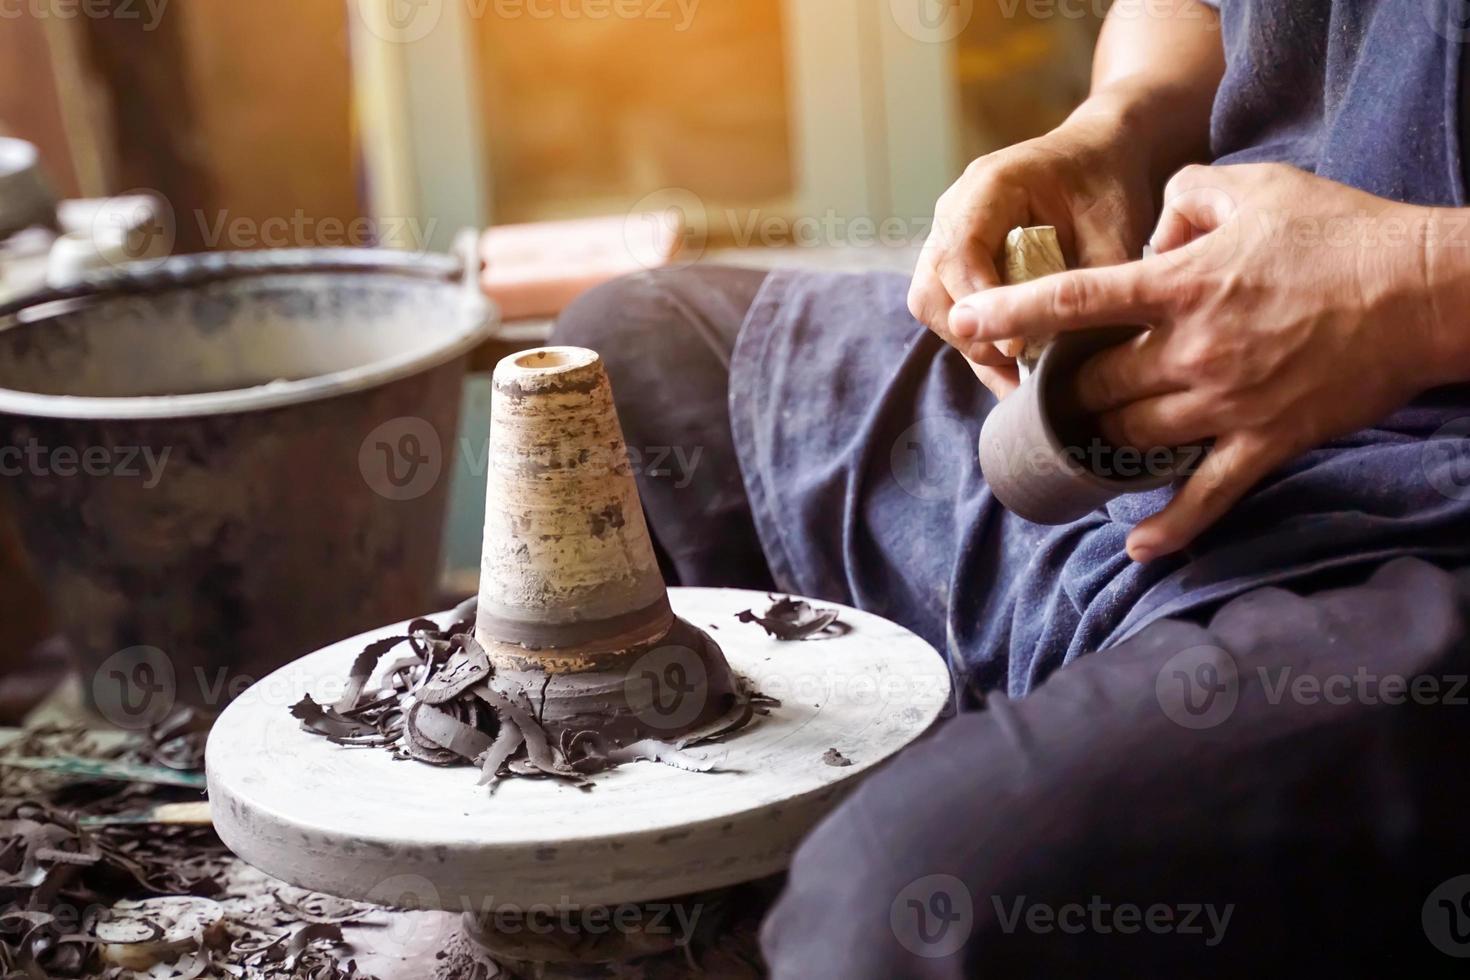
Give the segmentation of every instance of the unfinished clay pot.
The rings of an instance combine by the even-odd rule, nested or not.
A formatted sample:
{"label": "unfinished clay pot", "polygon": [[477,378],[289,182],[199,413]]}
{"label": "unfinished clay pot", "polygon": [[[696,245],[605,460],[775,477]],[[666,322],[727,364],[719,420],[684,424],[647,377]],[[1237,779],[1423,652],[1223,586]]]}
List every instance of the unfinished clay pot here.
{"label": "unfinished clay pot", "polygon": [[[987,415],[979,441],[979,460],[989,488],[1009,510],[1036,524],[1057,525],[1072,522],[1120,495],[1154,489],[1168,484],[1174,477],[1177,461],[1171,449],[1142,454],[1113,448],[1105,442],[1095,421],[1079,406],[1075,391],[1078,372],[1091,357],[1138,334],[1142,327],[1124,326],[1065,332],[1057,337],[1001,342],[1002,352],[1016,357],[1022,384]],[[1027,282],[1064,271],[1067,265],[1054,226],[1013,228],[1005,242],[1005,271],[1008,285]]]}
{"label": "unfinished clay pot", "polygon": [[[666,739],[722,714],[735,683],[719,647],[705,633],[674,617],[649,535],[606,373],[596,352],[574,347],[545,347],[502,359],[494,373],[486,520],[476,636],[497,669],[497,683],[507,691],[545,692],[545,722],[553,728],[585,725],[617,740],[653,733]],[[665,675],[697,695],[697,703],[677,719],[650,709]],[[651,688],[638,678],[651,673]]]}
{"label": "unfinished clay pot", "polygon": [[1175,477],[1176,460],[1169,450],[1150,455],[1116,451],[1104,442],[1094,422],[1077,403],[1075,391],[1077,372],[1094,355],[1137,334],[1140,327],[1116,327],[1063,333],[1048,345],[1033,370],[1016,391],[993,407],[983,424],[979,444],[979,461],[988,486],[1006,507],[1023,518],[1039,524],[1056,525],[1072,522],[1121,495],[1167,486]]}

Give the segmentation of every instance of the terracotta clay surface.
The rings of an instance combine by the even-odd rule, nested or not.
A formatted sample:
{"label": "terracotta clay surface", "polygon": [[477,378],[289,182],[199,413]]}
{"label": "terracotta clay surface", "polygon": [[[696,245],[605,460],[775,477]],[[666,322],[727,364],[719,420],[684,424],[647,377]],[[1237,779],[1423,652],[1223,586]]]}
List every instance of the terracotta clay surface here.
{"label": "terracotta clay surface", "polygon": [[[223,840],[245,860],[285,880],[328,893],[409,907],[483,911],[547,904],[603,905],[649,901],[755,880],[783,869],[799,840],[866,772],[922,735],[949,702],[949,675],[940,654],[913,633],[872,615],[838,606],[848,632],[833,639],[782,643],[736,615],[769,604],[766,595],[735,590],[675,589],[669,593],[675,613],[717,636],[733,668],[782,705],[724,742],[689,750],[714,763],[717,771],[701,773],[638,762],[595,777],[589,790],[556,780],[514,780],[489,793],[466,767],[440,768],[395,760],[384,751],[344,748],[302,731],[285,708],[306,693],[326,702],[338,695],[350,664],[367,641],[402,629],[395,625],[332,645],[266,677],[225,711],[209,739],[207,766],[214,821]],[[663,703],[673,713],[691,709],[675,686]],[[853,763],[834,767],[823,758],[833,748]]]}

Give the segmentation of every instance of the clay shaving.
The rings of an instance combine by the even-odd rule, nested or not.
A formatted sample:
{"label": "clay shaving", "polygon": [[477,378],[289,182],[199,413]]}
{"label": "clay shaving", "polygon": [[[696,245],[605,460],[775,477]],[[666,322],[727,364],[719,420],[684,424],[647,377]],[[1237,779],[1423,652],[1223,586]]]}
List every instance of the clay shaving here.
{"label": "clay shaving", "polygon": [[[321,705],[308,695],[290,709],[304,730],[343,746],[387,749],[399,757],[441,767],[474,766],[480,770],[480,785],[492,785],[507,777],[555,778],[590,789],[588,776],[631,762],[650,761],[696,772],[711,771],[710,763],[686,751],[689,747],[712,742],[746,726],[756,714],[767,714],[778,702],[748,690],[736,692],[727,710],[713,722],[671,741],[643,738],[621,745],[603,731],[563,729],[557,735],[544,721],[546,691],[502,690],[492,684],[497,671],[473,634],[476,604],[473,599],[454,610],[452,624],[444,629],[428,618],[412,622],[404,634],[371,642],[354,661],[343,695],[334,705]],[[368,685],[385,660],[377,688]]]}
{"label": "clay shaving", "polygon": [[773,603],[763,614],[757,615],[750,609],[736,615],[740,622],[758,624],[771,636],[781,641],[794,641],[835,638],[850,633],[850,627],[840,622],[836,610],[814,608],[808,602],[787,597],[771,597]]}

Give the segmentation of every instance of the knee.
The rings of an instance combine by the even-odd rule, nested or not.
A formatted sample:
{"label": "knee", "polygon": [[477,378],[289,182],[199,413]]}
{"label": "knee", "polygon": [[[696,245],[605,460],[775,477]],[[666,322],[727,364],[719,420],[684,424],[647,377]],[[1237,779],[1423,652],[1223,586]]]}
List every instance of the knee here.
{"label": "knee", "polygon": [[929,980],[958,980],[966,975],[964,950],[974,921],[969,886],[951,873],[944,856],[927,854],[912,862],[888,860],[894,851],[905,848],[903,825],[875,829],[863,805],[849,803],[836,810],[802,845],[794,857],[783,893],[761,927],[760,946],[772,980],[835,978],[846,980],[883,980],[892,976]]}
{"label": "knee", "polygon": [[583,347],[597,351],[614,375],[629,355],[635,353],[642,357],[656,356],[661,346],[648,341],[658,334],[667,337],[673,333],[670,322],[674,315],[666,279],[672,273],[668,270],[654,270],[629,275],[604,283],[583,293],[562,312],[553,329],[551,340],[552,344]]}
{"label": "knee", "polygon": [[762,927],[761,944],[773,977],[914,978],[921,980],[953,980],[972,975],[981,951],[993,975],[1027,975],[1020,965],[1040,955],[1028,935],[1007,925],[1018,896],[1053,896],[1067,889],[1074,873],[1090,865],[1092,811],[1079,801],[1099,796],[1083,783],[1108,779],[1085,764],[1040,765],[1016,746],[1031,741],[1025,720],[1010,703],[1000,699],[986,712],[955,717],[871,776],[805,839],[793,859],[785,892]]}
{"label": "knee", "polygon": [[[974,947],[988,928],[986,896],[1017,887],[1015,869],[995,860],[995,843],[1026,823],[1025,813],[1038,804],[1042,788],[1015,786],[993,798],[988,782],[974,779],[975,771],[946,757],[958,747],[999,746],[994,721],[977,715],[952,719],[925,742],[912,747],[871,777],[808,836],[793,859],[784,893],[762,927],[761,946],[774,978],[818,977],[879,978],[898,976],[937,980],[957,980],[971,974]],[[955,769],[969,769],[962,779]]]}

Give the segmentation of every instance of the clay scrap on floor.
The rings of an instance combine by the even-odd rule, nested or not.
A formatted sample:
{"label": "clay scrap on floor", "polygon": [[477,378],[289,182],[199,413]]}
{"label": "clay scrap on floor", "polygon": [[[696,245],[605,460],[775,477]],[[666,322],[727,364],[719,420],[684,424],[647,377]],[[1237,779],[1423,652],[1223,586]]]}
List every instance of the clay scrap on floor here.
{"label": "clay scrap on floor", "polygon": [[[351,947],[343,940],[342,925],[390,915],[376,908],[299,890],[246,868],[224,848],[201,810],[200,794],[169,775],[198,775],[207,727],[202,719],[185,710],[170,717],[141,738],[106,744],[78,728],[27,731],[0,750],[0,975],[33,978],[99,977],[108,980],[217,977],[272,978],[279,980],[372,980],[356,968]],[[7,765],[13,759],[48,758],[87,763],[45,770]]]}

